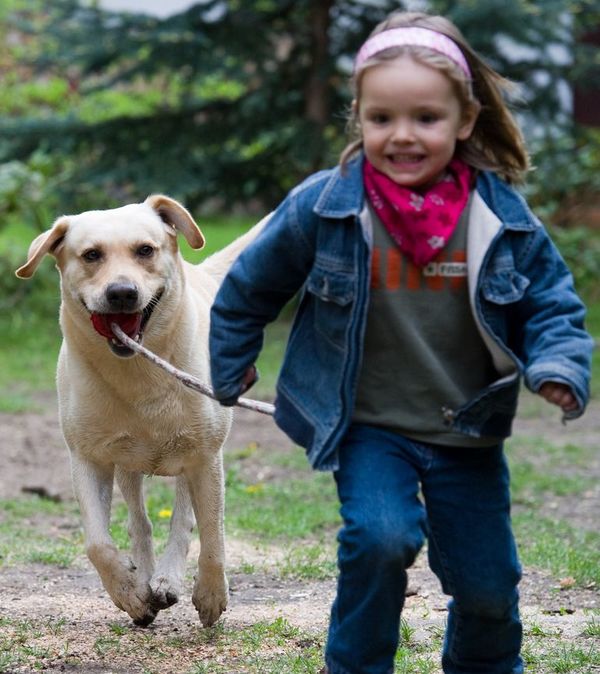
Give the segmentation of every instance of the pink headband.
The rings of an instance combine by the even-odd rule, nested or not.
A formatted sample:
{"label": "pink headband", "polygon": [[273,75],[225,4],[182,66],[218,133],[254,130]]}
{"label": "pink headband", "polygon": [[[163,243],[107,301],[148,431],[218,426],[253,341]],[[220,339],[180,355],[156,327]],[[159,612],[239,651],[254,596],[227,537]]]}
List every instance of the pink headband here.
{"label": "pink headband", "polygon": [[359,51],[355,61],[355,71],[362,66],[365,61],[380,52],[391,47],[410,46],[420,46],[428,48],[444,55],[458,65],[469,79],[471,79],[471,72],[464,55],[456,43],[445,35],[431,29],[416,27],[399,27],[381,32],[368,39],[363,45]]}

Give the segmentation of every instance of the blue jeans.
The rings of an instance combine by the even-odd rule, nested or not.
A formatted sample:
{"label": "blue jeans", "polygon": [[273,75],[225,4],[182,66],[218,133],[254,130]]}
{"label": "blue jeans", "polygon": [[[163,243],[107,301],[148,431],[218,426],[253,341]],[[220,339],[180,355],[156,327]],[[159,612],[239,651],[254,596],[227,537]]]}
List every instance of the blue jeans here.
{"label": "blue jeans", "polygon": [[[502,446],[475,448],[445,447],[412,441],[400,435],[365,425],[353,425],[340,446],[340,468],[335,474],[344,525],[339,534],[337,595],[333,605],[325,657],[330,674],[391,674],[399,637],[399,626],[407,582],[406,569],[412,565],[427,535],[430,567],[440,580],[444,592],[451,597],[442,657],[444,674],[523,674],[523,665],[520,653],[522,626],[519,618],[517,586],[521,575],[510,519],[509,475]],[[420,488],[425,505],[419,499]]]}

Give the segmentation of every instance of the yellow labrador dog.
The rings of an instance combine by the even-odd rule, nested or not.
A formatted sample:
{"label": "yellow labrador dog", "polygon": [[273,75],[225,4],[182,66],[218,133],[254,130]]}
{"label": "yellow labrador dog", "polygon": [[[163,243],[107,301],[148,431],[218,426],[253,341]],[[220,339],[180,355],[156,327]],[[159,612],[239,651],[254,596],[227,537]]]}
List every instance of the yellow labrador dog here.
{"label": "yellow labrador dog", "polygon": [[[114,603],[140,625],[152,623],[158,611],[177,602],[182,589],[186,557],[195,518],[198,525],[201,547],[192,599],[203,626],[213,625],[227,606],[228,588],[224,565],[224,485],[221,449],[231,425],[231,411],[208,398],[187,389],[113,337],[110,324],[117,323],[125,333],[177,367],[204,381],[209,382],[208,345],[209,309],[221,279],[245,245],[261,230],[263,222],[197,266],[183,261],[177,246],[178,231],[196,250],[204,245],[204,236],[185,207],[165,196],[155,194],[142,203],[58,218],[53,227],[32,241],[27,262],[15,272],[22,278],[30,278],[46,253],[55,257],[61,280],[60,322],[64,340],[59,354],[57,380],[61,428],[70,451],[73,482],[83,521],[86,551]],[[169,538],[163,555],[156,563],[152,543],[152,527],[144,506],[143,475],[176,475],[176,491]],[[114,478],[128,506],[131,557],[118,551],[108,531]]]}

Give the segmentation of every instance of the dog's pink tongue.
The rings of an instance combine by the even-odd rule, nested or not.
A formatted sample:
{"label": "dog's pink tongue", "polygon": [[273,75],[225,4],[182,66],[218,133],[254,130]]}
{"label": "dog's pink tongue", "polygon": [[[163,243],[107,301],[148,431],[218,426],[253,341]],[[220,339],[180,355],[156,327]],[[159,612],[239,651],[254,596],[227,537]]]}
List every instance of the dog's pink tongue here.
{"label": "dog's pink tongue", "polygon": [[91,313],[91,320],[94,328],[99,334],[107,338],[112,338],[113,334],[110,325],[115,322],[129,337],[134,338],[139,332],[141,327],[142,317],[142,313],[111,313],[107,314]]}

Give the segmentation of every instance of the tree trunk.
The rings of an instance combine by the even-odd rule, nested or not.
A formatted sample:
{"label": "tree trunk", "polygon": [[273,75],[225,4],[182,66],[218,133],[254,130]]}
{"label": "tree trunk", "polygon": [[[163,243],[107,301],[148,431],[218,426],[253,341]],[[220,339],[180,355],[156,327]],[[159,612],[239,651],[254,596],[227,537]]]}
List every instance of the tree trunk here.
{"label": "tree trunk", "polygon": [[316,136],[314,144],[315,149],[312,162],[312,169],[315,170],[321,167],[324,146],[323,137],[324,131],[330,117],[330,102],[328,76],[328,57],[330,12],[335,0],[313,0],[309,16],[311,41],[310,51],[311,57],[311,63],[305,91],[305,118],[314,125],[314,132]]}

